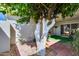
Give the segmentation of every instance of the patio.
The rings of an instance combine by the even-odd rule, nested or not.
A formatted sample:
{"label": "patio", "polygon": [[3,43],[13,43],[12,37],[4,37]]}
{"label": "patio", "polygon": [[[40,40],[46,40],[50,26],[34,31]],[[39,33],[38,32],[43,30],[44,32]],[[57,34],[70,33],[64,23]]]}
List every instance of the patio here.
{"label": "patio", "polygon": [[[53,38],[49,37],[49,41],[45,44],[47,44],[46,47],[46,56],[73,56],[74,54],[72,48],[71,49],[70,45],[69,45],[66,43],[70,41],[66,40],[67,38],[63,40],[60,40],[61,36],[58,40],[56,36],[52,36],[52,37]],[[11,47],[10,51],[5,52],[1,54],[0,55],[3,56],[37,56],[36,47],[36,46],[35,42],[27,42],[23,44],[21,44],[18,42],[15,44],[11,45]],[[56,39],[57,39],[57,40],[56,41]]]}
{"label": "patio", "polygon": [[[50,27],[50,26],[47,25],[51,25],[49,23],[53,23],[55,25],[50,28],[53,28],[53,29],[51,29],[52,30],[52,34],[55,34],[53,36],[50,36],[48,37],[48,41],[46,42],[46,56],[71,56],[74,55],[74,53],[71,46],[71,41],[73,40],[65,37],[67,37],[55,36],[56,35],[70,36],[70,34],[73,34],[75,32],[75,29],[79,27],[79,20],[78,19],[79,19],[79,13],[78,13],[79,10],[77,11],[78,8],[76,8],[77,6],[79,7],[78,5],[76,5],[76,4],[74,5],[74,4],[67,4],[67,7],[66,4],[43,4],[41,3],[41,4],[33,4],[33,5],[32,4],[9,4],[9,6],[7,4],[5,4],[5,7],[4,4],[2,4],[0,5],[1,6],[1,11],[0,12],[2,12],[2,13],[0,13],[1,17],[0,17],[0,22],[3,22],[4,21],[6,22],[6,21],[10,23],[9,26],[6,24],[5,25],[2,23],[0,27],[1,28],[1,31],[0,32],[1,34],[0,34],[0,39],[2,39],[0,40],[1,42],[0,45],[2,45],[0,46],[1,50],[0,50],[2,53],[0,53],[1,56],[37,56],[37,46],[36,46],[36,42],[25,42],[22,44],[19,41],[18,42],[16,37],[19,37],[19,39],[25,40],[24,41],[30,41],[33,40],[34,37],[34,32],[36,28],[36,24],[35,21],[33,21],[33,19],[36,20],[34,18],[39,18],[40,19],[41,17],[40,16],[42,16],[42,19],[41,20],[44,18],[45,18],[46,21],[50,19],[50,20],[55,20],[56,22],[55,24],[54,23],[50,21],[48,24],[46,24],[46,26],[40,26],[40,29],[43,29],[43,31],[39,31],[39,32],[43,32],[44,30],[43,28],[45,27],[46,28],[46,27]],[[18,6],[18,8],[17,7],[14,8],[13,6]],[[40,24],[42,24],[43,25],[44,23],[40,22]],[[63,17],[65,17],[63,21]],[[55,6],[55,7],[52,7],[52,6]],[[52,10],[52,9],[55,9],[55,10]],[[55,19],[53,17],[55,16]],[[70,16],[73,16],[73,17],[70,17]],[[16,20],[19,20],[16,22]],[[20,24],[20,23],[23,23],[23,24]],[[4,38],[4,36],[7,36]],[[2,24],[4,25],[3,27]],[[47,6],[46,8],[45,6]],[[29,9],[28,7],[30,7]],[[4,16],[3,14],[5,14]],[[27,25],[26,23],[28,23]],[[7,25],[6,27],[5,25]],[[7,27],[9,27],[8,29]],[[8,36],[7,34],[9,34]],[[7,47],[6,49],[5,47]],[[51,6],[51,9],[50,6]],[[9,10],[10,7],[10,10]],[[47,29],[46,32],[47,32]],[[11,8],[13,8],[11,9]],[[65,8],[67,8],[65,9]],[[32,10],[32,12],[31,11]],[[40,10],[42,10],[40,11]],[[9,11],[11,11],[9,12]],[[28,12],[28,11],[30,11]],[[42,11],[44,11],[42,12]],[[7,12],[5,13],[5,12]],[[25,12],[27,12],[25,13]],[[52,13],[52,12],[54,12]],[[55,15],[55,14],[57,14]],[[27,17],[27,16],[29,16]],[[32,16],[34,16],[32,17]],[[21,19],[22,18],[22,20]],[[38,21],[38,19],[37,20]],[[32,25],[34,25],[32,26]],[[22,34],[20,35],[20,34]],[[6,41],[6,40],[8,40]],[[37,7],[38,6],[38,7]],[[76,6],[76,7],[75,6]],[[34,8],[33,7],[34,7]],[[75,8],[74,7],[75,7]],[[33,8],[33,9],[32,8]],[[51,10],[51,11],[50,11]],[[43,13],[43,14],[42,13]],[[42,15],[41,14],[42,14]],[[31,19],[32,18],[32,19]],[[53,19],[52,19],[53,18]],[[50,31],[51,32],[51,31]],[[6,34],[6,35],[5,34]],[[5,40],[4,40],[5,39]],[[2,40],[2,41],[1,41]],[[17,42],[16,42],[17,41]],[[7,44],[6,44],[7,43]],[[4,51],[3,51],[4,50]]]}
{"label": "patio", "polygon": [[[46,56],[70,56],[74,55],[73,51],[69,45],[65,44],[61,43],[63,42],[66,43],[68,41],[66,40],[67,41],[62,41],[62,42],[59,40],[52,39],[51,41],[50,37],[48,43],[47,41],[46,52]],[[16,45],[12,45],[11,47],[11,51],[10,51],[12,56],[37,56],[36,47],[36,46],[35,42],[27,42],[23,44],[21,44],[18,42],[17,41]]]}

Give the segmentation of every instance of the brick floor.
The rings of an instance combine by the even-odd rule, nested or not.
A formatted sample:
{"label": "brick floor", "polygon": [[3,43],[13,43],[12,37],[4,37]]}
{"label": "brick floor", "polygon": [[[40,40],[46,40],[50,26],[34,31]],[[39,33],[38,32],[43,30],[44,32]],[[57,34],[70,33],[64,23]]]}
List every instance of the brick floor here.
{"label": "brick floor", "polygon": [[[73,55],[73,52],[71,48],[69,48],[69,46],[67,46],[60,43],[55,43],[53,44],[52,41],[51,44],[50,44],[51,46],[50,47],[46,48],[46,56],[72,56]],[[22,45],[21,44],[17,44],[18,50],[20,51],[20,54],[21,56],[30,56],[31,54],[33,56],[38,54],[36,53],[36,46],[35,43],[32,42],[32,43],[27,43]],[[51,44],[53,44],[52,46]]]}
{"label": "brick floor", "polygon": [[12,46],[11,44],[10,55],[13,56],[20,56],[19,50],[18,49],[16,45],[14,43]]}
{"label": "brick floor", "polygon": [[36,47],[35,43],[32,42],[28,43],[30,42],[23,44],[23,45],[18,43],[17,45],[19,52],[21,56],[27,56],[36,54]]}
{"label": "brick floor", "polygon": [[[56,43],[52,45],[47,49],[48,51],[48,53],[47,54],[51,56],[53,55],[54,56],[72,56],[73,54],[73,52],[71,48],[69,48],[69,46],[64,45],[60,43]],[[50,49],[50,50],[49,51],[49,49]]]}
{"label": "brick floor", "polygon": [[7,52],[0,53],[0,56],[10,56],[10,51],[5,51]]}
{"label": "brick floor", "polygon": [[[36,49],[36,44],[32,42],[28,43],[30,42],[23,44],[21,44],[19,43],[15,45],[11,45],[11,50],[10,51],[6,53],[0,54],[0,56],[37,56]],[[46,48],[46,56],[72,56],[73,54],[73,52],[71,48],[70,49],[68,45],[63,45],[63,44],[59,42],[60,43],[54,43],[54,45],[52,41],[50,45],[48,42],[49,46],[49,47]]]}

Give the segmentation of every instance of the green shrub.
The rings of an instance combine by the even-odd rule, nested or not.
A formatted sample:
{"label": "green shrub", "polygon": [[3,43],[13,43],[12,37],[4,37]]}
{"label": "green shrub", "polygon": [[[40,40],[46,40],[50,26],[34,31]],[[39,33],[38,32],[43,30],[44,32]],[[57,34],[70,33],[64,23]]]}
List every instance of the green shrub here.
{"label": "green shrub", "polygon": [[72,45],[75,55],[79,55],[79,30],[76,30],[74,37],[74,40],[72,41]]}

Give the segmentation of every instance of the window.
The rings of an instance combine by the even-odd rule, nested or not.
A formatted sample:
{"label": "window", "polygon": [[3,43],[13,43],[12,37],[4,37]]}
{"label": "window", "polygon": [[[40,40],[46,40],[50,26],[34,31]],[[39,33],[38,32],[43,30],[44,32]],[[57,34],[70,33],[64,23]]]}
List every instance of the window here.
{"label": "window", "polygon": [[67,31],[70,31],[70,24],[66,24],[68,25],[65,25],[65,29],[63,30]]}
{"label": "window", "polygon": [[78,25],[79,24],[71,24],[71,28],[73,29],[77,29]]}
{"label": "window", "polygon": [[65,24],[67,25],[61,25],[61,34],[69,35],[70,31],[70,24]]}

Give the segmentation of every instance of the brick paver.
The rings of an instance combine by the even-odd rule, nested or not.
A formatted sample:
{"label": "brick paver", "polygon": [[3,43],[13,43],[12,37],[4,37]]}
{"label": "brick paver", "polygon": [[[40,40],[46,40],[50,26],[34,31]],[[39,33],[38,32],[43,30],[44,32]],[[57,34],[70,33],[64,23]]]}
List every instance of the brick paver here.
{"label": "brick paver", "polygon": [[[51,55],[56,56],[72,56],[73,54],[73,52],[71,48],[69,48],[69,46],[64,45],[60,43],[56,43],[52,45],[48,48],[48,51],[50,52],[46,53],[51,56]],[[50,49],[51,50],[49,50],[49,49]]]}
{"label": "brick paver", "polygon": [[[64,45],[60,43],[55,43],[55,44],[52,43],[51,42],[50,47],[46,48],[46,56],[72,56],[73,54],[73,50],[72,52],[71,48],[69,48],[69,46]],[[20,45],[22,44],[17,44],[17,46],[19,50],[21,56],[26,56],[33,55],[37,55],[36,51],[36,47],[35,43],[31,42],[33,43],[26,44]],[[51,44],[52,44],[54,45],[52,45]]]}
{"label": "brick paver", "polygon": [[[36,49],[36,44],[33,42],[28,43],[30,42],[22,44],[19,43],[15,45],[11,45],[11,49],[8,53],[4,53],[0,54],[0,55],[5,56],[6,55],[7,56],[11,55],[9,56],[37,56]],[[63,44],[59,42],[60,43],[54,43],[54,45],[52,41],[50,45],[48,42],[49,47],[46,48],[46,56],[72,56],[73,54],[73,52],[71,48],[70,49],[68,45],[63,45]]]}

